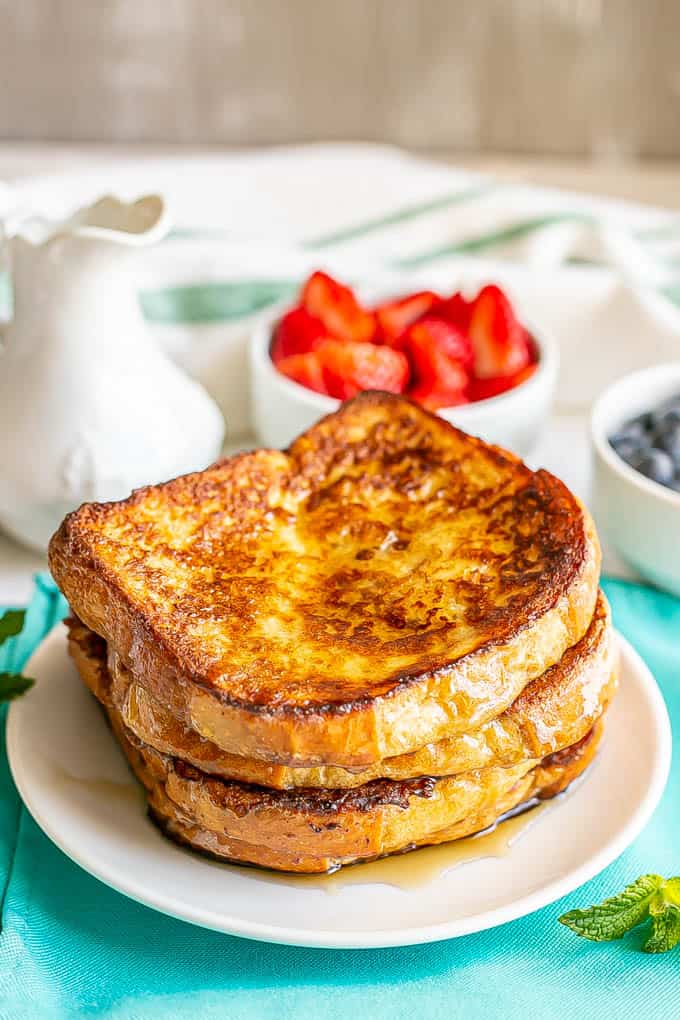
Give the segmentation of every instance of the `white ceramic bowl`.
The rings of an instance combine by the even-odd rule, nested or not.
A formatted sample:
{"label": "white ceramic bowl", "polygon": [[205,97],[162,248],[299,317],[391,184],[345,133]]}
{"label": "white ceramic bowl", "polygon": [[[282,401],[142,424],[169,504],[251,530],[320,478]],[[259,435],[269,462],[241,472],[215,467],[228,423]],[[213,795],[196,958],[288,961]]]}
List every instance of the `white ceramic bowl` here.
{"label": "white ceramic bowl", "polygon": [[[541,330],[527,323],[538,350],[539,357],[537,369],[527,381],[501,395],[454,408],[439,410],[440,415],[463,430],[522,455],[526,454],[538,439],[551,409],[557,378],[559,355],[556,342]],[[340,404],[339,400],[312,391],[279,373],[271,359],[270,346],[273,327],[285,310],[279,309],[277,314],[258,324],[250,339],[250,371],[253,424],[259,440],[267,447],[283,448],[320,418],[336,410]],[[388,300],[391,295],[378,295],[373,301]]]}
{"label": "white ceramic bowl", "polygon": [[593,508],[599,531],[628,564],[644,577],[656,585],[680,596],[680,494],[646,478],[623,461],[609,444],[608,439],[624,422],[642,412],[651,410],[680,390],[680,361],[647,368],[624,377],[605,390],[594,406],[591,418],[591,436],[593,451]]}

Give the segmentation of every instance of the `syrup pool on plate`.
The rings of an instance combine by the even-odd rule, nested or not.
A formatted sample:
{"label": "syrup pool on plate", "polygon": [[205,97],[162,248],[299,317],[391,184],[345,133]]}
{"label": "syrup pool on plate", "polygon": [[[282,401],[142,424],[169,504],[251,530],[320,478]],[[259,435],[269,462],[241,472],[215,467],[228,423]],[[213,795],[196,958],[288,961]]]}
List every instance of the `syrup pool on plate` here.
{"label": "syrup pool on plate", "polygon": [[331,894],[353,885],[379,884],[392,886],[404,890],[413,890],[424,886],[441,876],[465,864],[488,858],[500,858],[506,856],[520,839],[564,798],[570,794],[577,782],[557,797],[543,801],[533,799],[510,810],[492,826],[474,835],[449,842],[392,855],[372,861],[344,867],[331,874],[311,875],[295,875],[262,870],[258,876],[269,882],[296,886],[301,889],[308,888],[321,889]]}

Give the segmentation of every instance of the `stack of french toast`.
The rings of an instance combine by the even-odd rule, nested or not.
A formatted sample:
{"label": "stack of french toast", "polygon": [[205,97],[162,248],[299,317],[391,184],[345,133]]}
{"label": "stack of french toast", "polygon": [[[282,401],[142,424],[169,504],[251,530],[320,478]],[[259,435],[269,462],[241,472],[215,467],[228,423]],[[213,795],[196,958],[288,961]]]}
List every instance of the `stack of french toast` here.
{"label": "stack of french toast", "polygon": [[50,543],[50,569],[70,604],[69,648],[81,676],[103,707],[135,775],[145,788],[150,815],[170,838],[218,858],[296,872],[325,872],[352,863],[480,832],[498,819],[565,790],[593,761],[617,681],[616,649],[606,600],[598,589],[601,556],[589,513],[559,480],[545,471],[532,471],[515,456],[467,435],[402,397],[366,392],[298,438],[287,451],[260,450],[238,455],[200,472],[137,491],[122,503],[86,504],[66,519]]}

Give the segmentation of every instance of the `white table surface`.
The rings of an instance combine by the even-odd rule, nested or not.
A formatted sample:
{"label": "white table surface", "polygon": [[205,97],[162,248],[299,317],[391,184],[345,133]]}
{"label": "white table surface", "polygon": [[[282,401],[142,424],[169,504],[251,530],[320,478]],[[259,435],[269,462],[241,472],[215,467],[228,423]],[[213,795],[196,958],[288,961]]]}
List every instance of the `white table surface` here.
{"label": "white table surface", "polygon": [[[680,172],[676,164],[660,166],[605,167],[584,163],[487,157],[449,158],[468,169],[492,173],[502,179],[553,185],[632,199],[636,201],[680,207]],[[10,144],[0,144],[0,178],[14,179],[61,170],[128,161],[138,156],[157,158],[166,154],[177,154],[177,148],[145,148],[74,145],[45,146]],[[580,498],[588,502],[590,462],[586,420],[582,416],[554,415],[549,428],[529,459],[532,465],[545,467],[560,476]],[[0,534],[0,605],[22,605],[30,598],[34,573],[47,568],[45,557],[17,545]],[[608,573],[630,576],[617,558],[605,549],[604,568]]]}

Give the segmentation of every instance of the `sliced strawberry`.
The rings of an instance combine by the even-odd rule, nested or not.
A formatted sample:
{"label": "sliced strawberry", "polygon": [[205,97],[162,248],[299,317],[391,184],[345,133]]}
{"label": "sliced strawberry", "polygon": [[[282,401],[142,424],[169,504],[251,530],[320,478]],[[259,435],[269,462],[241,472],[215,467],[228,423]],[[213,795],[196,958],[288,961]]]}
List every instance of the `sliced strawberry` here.
{"label": "sliced strawberry", "polygon": [[276,364],[278,371],[289,378],[311,390],[328,395],[328,390],[326,385],[324,367],[317,352],[309,352],[301,354],[296,354],[280,359]]}
{"label": "sliced strawberry", "polygon": [[500,376],[471,380],[469,388],[470,401],[478,401],[495,396],[514,388],[524,382],[533,375],[537,366],[534,362],[510,376]]}
{"label": "sliced strawberry", "polygon": [[310,276],[303,288],[300,302],[310,315],[322,321],[328,335],[340,339],[362,342],[371,340],[375,333],[376,325],[374,316],[360,305],[351,289],[335,280],[325,273],[318,271]]}
{"label": "sliced strawberry", "polygon": [[409,364],[405,355],[386,346],[378,346],[371,343],[347,343],[330,339],[322,342],[318,350],[318,356],[323,366],[329,394],[340,399],[349,399],[364,390],[374,389],[397,393],[403,392],[409,379]]}
{"label": "sliced strawberry", "polygon": [[512,375],[526,367],[530,360],[530,350],[527,332],[517,319],[508,299],[498,286],[490,285],[482,288],[474,303],[469,328],[474,354],[474,376],[481,379]]}
{"label": "sliced strawberry", "polygon": [[472,353],[468,338],[452,324],[432,317],[426,317],[410,326],[406,334],[405,349],[410,357],[414,381],[409,394],[430,409],[458,404],[467,402],[467,389]]}
{"label": "sliced strawberry", "polygon": [[411,294],[401,299],[386,303],[379,306],[374,310],[377,322],[379,340],[392,346],[399,346],[398,341],[408,326],[424,315],[437,303],[441,301],[440,297],[433,291],[426,290]]}
{"label": "sliced strawberry", "polygon": [[462,293],[456,292],[448,298],[442,299],[434,305],[430,310],[432,314],[449,322],[466,332],[469,326],[473,303],[466,300]]}
{"label": "sliced strawberry", "polygon": [[[418,352],[427,352],[431,349],[464,366],[467,371],[472,367],[473,353],[471,343],[467,335],[453,324],[433,315],[428,315],[415,322],[406,332],[403,339],[403,347],[416,363],[417,374],[421,375],[429,373],[424,361],[419,367],[418,362],[422,357]],[[433,361],[431,356],[425,353],[425,361]]]}
{"label": "sliced strawberry", "polygon": [[271,357],[276,364],[282,359],[312,351],[320,340],[328,335],[328,331],[321,320],[311,315],[305,308],[298,306],[284,315],[275,327],[271,348]]}
{"label": "sliced strawberry", "polygon": [[469,399],[463,390],[451,391],[441,390],[434,384],[419,383],[408,391],[408,396],[430,411],[435,411],[445,407],[453,407],[468,403]]}

